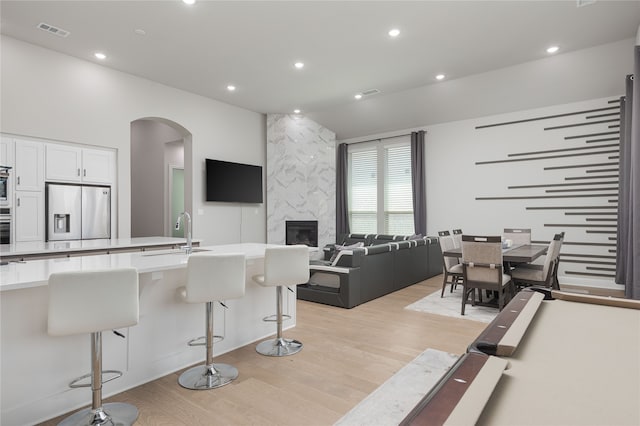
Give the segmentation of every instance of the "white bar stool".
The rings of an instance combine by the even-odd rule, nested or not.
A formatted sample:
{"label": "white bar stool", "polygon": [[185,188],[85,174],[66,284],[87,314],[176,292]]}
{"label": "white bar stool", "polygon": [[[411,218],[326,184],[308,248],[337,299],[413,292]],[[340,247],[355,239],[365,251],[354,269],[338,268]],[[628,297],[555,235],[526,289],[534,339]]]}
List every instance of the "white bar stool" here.
{"label": "white bar stool", "polygon": [[[84,272],[67,272],[50,274],[49,282],[48,334],[52,336],[61,336],[91,333],[91,373],[73,380],[69,386],[73,388],[92,386],[92,405],[64,419],[59,425],[65,426],[78,425],[132,425],[138,417],[138,410],[135,406],[124,403],[112,403],[102,404],[102,384],[122,376],[122,372],[111,370],[102,371],[102,331],[132,326],[138,323],[139,314],[138,274],[136,268],[125,268]],[[103,373],[112,373],[116,376],[103,381],[102,377]],[[79,384],[80,381],[90,377],[91,384]]]}
{"label": "white bar stool", "polygon": [[283,295],[282,290],[284,286],[303,284],[309,282],[309,254],[308,247],[303,245],[292,245],[279,247],[265,248],[264,275],[253,276],[253,280],[261,286],[270,287],[276,286],[276,295],[277,311],[274,320],[271,316],[265,317],[263,321],[273,321],[277,322],[277,333],[275,339],[264,341],[257,345],[256,350],[260,354],[268,356],[283,356],[295,354],[302,349],[303,344],[296,340],[283,339],[282,330],[283,317],[290,317],[282,314]]}
{"label": "white bar stool", "polygon": [[[217,301],[243,297],[245,292],[245,256],[241,254],[220,254],[201,252],[189,256],[187,270],[187,285],[178,290],[186,303],[206,303],[206,335],[189,341],[189,346],[206,346],[206,359],[205,364],[192,367],[181,374],[178,381],[182,387],[195,390],[203,390],[217,388],[227,384],[238,377],[238,370],[229,364],[213,363],[213,347],[214,337],[219,337],[213,335],[213,301]],[[204,343],[197,343],[197,341],[204,339]]]}

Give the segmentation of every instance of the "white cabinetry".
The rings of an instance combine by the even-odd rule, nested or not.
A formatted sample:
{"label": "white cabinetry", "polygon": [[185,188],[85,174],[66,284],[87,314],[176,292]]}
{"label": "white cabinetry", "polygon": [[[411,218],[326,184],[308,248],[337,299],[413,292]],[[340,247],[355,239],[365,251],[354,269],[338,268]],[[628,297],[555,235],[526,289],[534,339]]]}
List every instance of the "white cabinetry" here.
{"label": "white cabinetry", "polygon": [[15,214],[15,242],[44,241],[45,214],[44,209],[44,191],[16,191]]}
{"label": "white cabinetry", "polygon": [[112,184],[114,179],[115,157],[112,151],[73,147],[73,146],[58,144],[47,144],[46,149],[46,181],[75,182],[105,184]]}
{"label": "white cabinetry", "polygon": [[76,182],[81,182],[81,173],[82,163],[81,159],[82,149],[66,145],[56,144],[46,144],[46,180]]}
{"label": "white cabinetry", "polygon": [[44,223],[45,219],[44,206],[44,146],[42,142],[15,139],[15,193],[14,214],[15,242],[36,241],[44,241]]}
{"label": "white cabinetry", "polygon": [[[0,165],[5,166],[14,167],[14,143],[13,139],[4,136],[0,138]],[[10,173],[13,174],[13,169]]]}
{"label": "white cabinetry", "polygon": [[44,191],[44,150],[42,142],[28,141],[16,139],[15,146],[15,187],[16,191]]}

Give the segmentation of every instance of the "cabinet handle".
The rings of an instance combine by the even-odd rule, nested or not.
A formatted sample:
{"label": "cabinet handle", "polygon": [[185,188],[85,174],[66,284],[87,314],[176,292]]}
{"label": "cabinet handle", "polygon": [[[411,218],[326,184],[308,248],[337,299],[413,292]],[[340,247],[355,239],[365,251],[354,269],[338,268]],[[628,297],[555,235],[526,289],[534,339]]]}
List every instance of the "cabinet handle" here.
{"label": "cabinet handle", "polygon": [[17,184],[20,185],[20,176],[17,176]]}
{"label": "cabinet handle", "polygon": [[86,177],[86,169],[83,169],[83,176]]}
{"label": "cabinet handle", "polygon": [[20,207],[20,198],[17,198],[17,207]]}
{"label": "cabinet handle", "polygon": [[80,168],[78,168],[77,171],[77,176],[80,176]]}

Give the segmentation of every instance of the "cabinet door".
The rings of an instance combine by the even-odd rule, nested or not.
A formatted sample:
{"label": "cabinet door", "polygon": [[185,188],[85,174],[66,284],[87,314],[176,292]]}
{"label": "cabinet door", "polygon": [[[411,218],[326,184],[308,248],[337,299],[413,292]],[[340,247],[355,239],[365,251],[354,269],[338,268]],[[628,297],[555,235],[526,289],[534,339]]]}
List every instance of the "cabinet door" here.
{"label": "cabinet door", "polygon": [[27,141],[15,139],[15,187],[16,191],[44,191],[44,150],[42,142]]}
{"label": "cabinet door", "polygon": [[45,217],[44,210],[44,192],[16,191],[15,214],[15,242],[40,241],[44,241],[44,221]]}
{"label": "cabinet door", "polygon": [[[14,167],[14,156],[13,151],[14,143],[13,139],[2,136],[0,139],[0,165],[5,166]],[[14,171],[13,170],[9,173],[13,175]]]}
{"label": "cabinet door", "polygon": [[46,150],[45,169],[47,181],[54,181],[77,182],[81,181],[81,155],[82,149],[65,145],[53,144],[46,144]]}
{"label": "cabinet door", "polygon": [[82,163],[83,167],[82,176],[82,181],[86,183],[111,184],[114,180],[115,156],[113,151],[86,149],[82,149]]}

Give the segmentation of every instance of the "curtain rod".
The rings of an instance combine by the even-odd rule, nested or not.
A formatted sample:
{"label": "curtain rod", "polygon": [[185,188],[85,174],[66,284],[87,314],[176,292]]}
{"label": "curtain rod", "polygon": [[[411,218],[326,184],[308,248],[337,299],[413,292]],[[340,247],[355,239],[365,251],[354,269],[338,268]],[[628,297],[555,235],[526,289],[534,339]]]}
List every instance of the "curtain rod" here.
{"label": "curtain rod", "polygon": [[[343,142],[349,145],[354,145],[363,143],[367,143],[376,141],[380,141],[388,139],[396,138],[397,137],[409,136],[414,132],[409,132],[411,133],[407,133],[390,136],[375,138],[368,140],[361,141],[355,142]],[[426,130],[421,130],[425,131],[426,134]]]}

